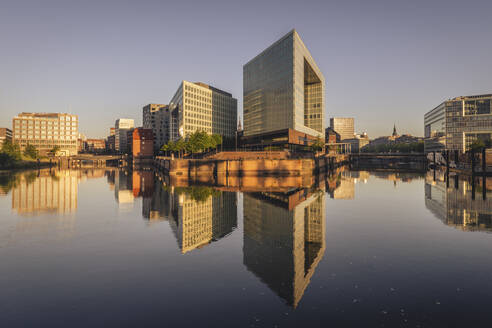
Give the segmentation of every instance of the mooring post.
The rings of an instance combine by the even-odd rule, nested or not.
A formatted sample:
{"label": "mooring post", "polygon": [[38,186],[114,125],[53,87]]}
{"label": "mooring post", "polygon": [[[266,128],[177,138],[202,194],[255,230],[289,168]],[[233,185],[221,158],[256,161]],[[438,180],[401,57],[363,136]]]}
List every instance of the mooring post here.
{"label": "mooring post", "polygon": [[483,200],[486,200],[486,178],[485,173],[482,177],[482,196]]}
{"label": "mooring post", "polygon": [[472,176],[476,175],[475,174],[475,152],[473,148],[471,151],[471,166]]}
{"label": "mooring post", "polygon": [[450,168],[449,161],[449,151],[447,151],[449,150],[445,151],[446,161],[446,169],[448,173],[449,171],[449,166]]}
{"label": "mooring post", "polygon": [[475,185],[475,177],[476,176],[472,175],[472,200],[475,200],[475,190],[476,192],[475,188],[476,190]]}
{"label": "mooring post", "polygon": [[483,148],[482,149],[482,173],[485,178],[486,172],[486,151],[485,147]]}

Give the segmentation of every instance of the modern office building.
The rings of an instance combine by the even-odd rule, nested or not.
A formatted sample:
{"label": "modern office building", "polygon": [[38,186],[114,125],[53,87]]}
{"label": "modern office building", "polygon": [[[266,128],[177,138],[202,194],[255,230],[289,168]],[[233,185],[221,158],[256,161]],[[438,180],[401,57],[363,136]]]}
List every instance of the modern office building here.
{"label": "modern office building", "polygon": [[346,139],[353,139],[355,134],[354,125],[354,118],[347,118],[333,117],[335,118],[330,118],[330,128],[337,132],[340,136],[340,138],[342,141]]}
{"label": "modern office building", "polygon": [[307,144],[307,136],[324,138],[325,79],[297,32],[292,30],[243,66],[244,125],[244,137],[248,137],[265,134],[274,134],[278,131],[293,130],[306,135],[295,142],[301,144]]}
{"label": "modern office building", "polygon": [[154,151],[157,151],[165,144],[170,140],[170,119],[171,117],[168,105],[160,104],[149,104],[143,107],[143,129],[152,129],[154,138]]}
{"label": "modern office building", "polygon": [[4,142],[7,141],[12,141],[12,130],[8,128],[0,128],[0,147],[3,146]]}
{"label": "modern office building", "polygon": [[171,140],[176,140],[180,138],[184,138],[196,131],[204,131],[210,134],[219,134],[225,137],[235,137],[237,122],[237,99],[233,98],[231,94],[200,82],[194,82],[182,81],[169,104],[170,116],[169,132]]}
{"label": "modern office building", "polygon": [[56,155],[65,156],[77,155],[78,121],[78,116],[64,113],[26,113],[24,112],[13,118],[13,141],[19,144],[22,150],[29,144],[35,146],[41,155],[45,155],[56,146],[60,148]]}
{"label": "modern office building", "polygon": [[485,95],[464,96],[451,99],[445,101],[424,115],[424,138],[425,152],[449,150],[456,150],[461,153],[466,152],[474,141],[480,140],[485,144],[490,144],[492,137],[492,94],[483,94]]}
{"label": "modern office building", "polygon": [[119,153],[126,153],[129,151],[128,146],[128,132],[133,130],[134,126],[134,119],[129,119],[121,118],[116,120],[115,125],[115,151]]}

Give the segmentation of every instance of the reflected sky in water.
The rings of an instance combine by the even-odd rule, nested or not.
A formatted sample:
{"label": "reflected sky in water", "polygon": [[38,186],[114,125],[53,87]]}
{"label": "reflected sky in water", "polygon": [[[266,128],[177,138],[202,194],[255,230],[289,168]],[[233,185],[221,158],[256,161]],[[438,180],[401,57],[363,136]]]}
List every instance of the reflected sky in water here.
{"label": "reflected sky in water", "polygon": [[342,170],[332,175],[311,178],[234,178],[215,188],[157,175],[150,171],[98,170],[42,171],[0,175],[0,302],[0,318],[6,327],[45,326],[239,326],[252,327],[293,326],[458,326],[489,327],[488,302],[492,294],[492,234],[492,181],[451,176],[439,172],[417,173],[352,171]]}

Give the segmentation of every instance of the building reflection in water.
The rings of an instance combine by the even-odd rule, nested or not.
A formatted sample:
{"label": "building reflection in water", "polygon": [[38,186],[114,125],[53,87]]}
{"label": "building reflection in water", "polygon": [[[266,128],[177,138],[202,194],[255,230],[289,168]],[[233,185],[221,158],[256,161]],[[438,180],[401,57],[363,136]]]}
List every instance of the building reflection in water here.
{"label": "building reflection in water", "polygon": [[41,170],[43,171],[30,172],[19,175],[15,186],[12,190],[12,209],[19,214],[24,215],[37,214],[43,212],[49,212],[63,214],[74,212],[77,208],[77,199],[79,176],[78,172],[66,170],[62,171],[57,171]]}
{"label": "building reflection in water", "polygon": [[299,191],[288,193],[266,192],[244,193],[244,235],[243,258],[244,265],[290,305],[296,308],[318,264],[323,256],[325,249],[325,192],[311,192],[303,189]]}
{"label": "building reflection in water", "polygon": [[231,233],[237,226],[237,212],[236,193],[217,191],[211,188],[202,186],[196,186],[194,187],[185,187],[169,188],[168,193],[170,198],[171,212],[171,216],[172,220],[169,220],[172,229],[176,237],[181,252],[185,253],[208,244],[213,241],[216,241]]}
{"label": "building reflection in water", "polygon": [[[486,178],[486,188],[483,190],[483,178],[475,178],[475,184],[471,184],[471,177],[466,178],[457,176],[452,176],[446,182],[446,175],[441,171],[433,171],[429,171],[426,176],[425,185],[425,205],[431,212],[445,224],[464,231],[479,231],[492,232],[492,178]],[[472,194],[475,190],[475,196]]]}
{"label": "building reflection in water", "polygon": [[374,177],[380,179],[392,181],[396,188],[398,182],[408,183],[416,179],[421,179],[423,175],[422,173],[414,172],[397,172],[375,171],[349,171],[344,168],[340,168],[332,174],[326,177],[325,181],[326,183],[326,189],[331,199],[344,199],[351,200],[355,198],[355,187],[357,183],[367,183],[370,177]]}
{"label": "building reflection in water", "polygon": [[161,221],[168,221],[175,236],[180,250],[185,253],[204,246],[225,237],[237,228],[237,201],[235,192],[220,191],[208,186],[168,186],[162,182],[159,176],[150,171],[139,172],[133,171],[133,197],[143,197],[142,206],[142,217],[150,223]]}
{"label": "building reflection in water", "polygon": [[[39,233],[43,232],[50,236],[61,238],[71,237],[74,233],[76,216],[72,215],[77,211],[78,201],[78,183],[88,179],[104,177],[105,170],[71,170],[43,169],[36,171],[29,171],[6,175],[2,175],[0,179],[0,187],[3,195],[11,194],[12,210],[19,215],[14,227],[4,241],[10,243],[21,239],[20,234],[35,232]],[[34,216],[47,214],[41,219]]]}
{"label": "building reflection in water", "polygon": [[116,201],[121,209],[129,209],[133,207],[134,198],[133,185],[133,175],[131,171],[122,169],[120,170],[113,170],[107,172],[107,180],[110,185],[110,189],[114,189],[114,193]]}

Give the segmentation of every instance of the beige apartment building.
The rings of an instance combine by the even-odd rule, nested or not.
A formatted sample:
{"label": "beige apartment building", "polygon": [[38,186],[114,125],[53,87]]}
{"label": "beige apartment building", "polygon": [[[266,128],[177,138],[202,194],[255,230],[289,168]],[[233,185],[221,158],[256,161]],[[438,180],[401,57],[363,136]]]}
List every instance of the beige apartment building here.
{"label": "beige apartment building", "polygon": [[182,137],[184,138],[196,131],[204,131],[210,134],[219,134],[225,137],[234,137],[237,125],[237,99],[233,98],[231,94],[201,82],[194,82],[182,81],[171,101],[169,104],[170,116],[168,129],[171,140],[176,140]]}
{"label": "beige apartment building", "polygon": [[45,155],[56,146],[60,147],[57,155],[64,156],[71,156],[77,154],[78,118],[79,116],[65,113],[29,113],[23,112],[13,118],[13,141],[19,144],[22,150],[29,144],[33,145],[37,148],[41,155]]}

